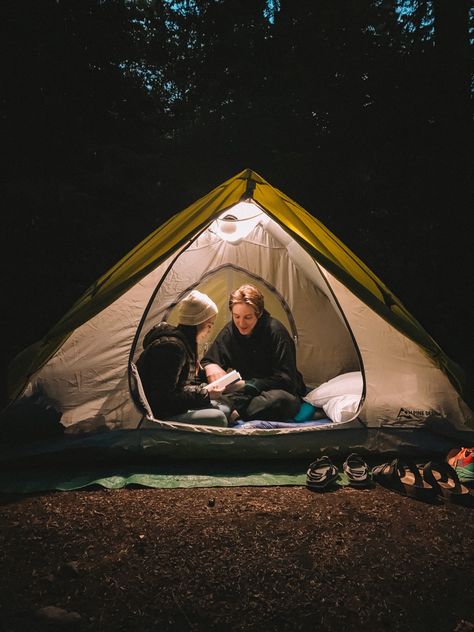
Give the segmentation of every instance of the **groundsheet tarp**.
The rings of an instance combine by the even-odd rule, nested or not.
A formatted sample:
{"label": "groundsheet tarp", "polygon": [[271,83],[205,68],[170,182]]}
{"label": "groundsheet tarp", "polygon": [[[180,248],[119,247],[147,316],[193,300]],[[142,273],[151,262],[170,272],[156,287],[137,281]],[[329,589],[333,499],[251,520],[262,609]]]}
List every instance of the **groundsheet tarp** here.
{"label": "groundsheet tarp", "polygon": [[[117,489],[136,486],[154,488],[224,487],[233,486],[290,486],[306,485],[306,468],[298,465],[284,468],[271,467],[259,471],[244,465],[240,468],[227,469],[223,467],[218,468],[202,467],[189,468],[166,466],[149,466],[145,468],[113,468],[86,470],[59,468],[41,468],[0,471],[0,491],[4,493],[33,493],[58,490],[63,491],[75,490],[99,486],[108,489]],[[340,473],[337,484],[346,486],[347,480],[345,474]]]}

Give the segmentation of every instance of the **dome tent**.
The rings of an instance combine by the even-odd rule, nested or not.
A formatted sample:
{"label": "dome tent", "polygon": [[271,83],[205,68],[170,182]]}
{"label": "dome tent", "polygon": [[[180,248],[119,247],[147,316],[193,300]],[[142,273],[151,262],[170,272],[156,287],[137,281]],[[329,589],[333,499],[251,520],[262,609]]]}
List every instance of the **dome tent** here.
{"label": "dome tent", "polygon": [[[12,364],[9,376],[10,400],[18,402],[41,393],[60,411],[67,441],[56,441],[56,450],[79,448],[96,447],[183,458],[282,458],[312,456],[319,451],[362,449],[375,452],[444,450],[460,442],[459,437],[472,436],[473,414],[463,398],[463,374],[391,292],[348,248],[315,218],[249,168],[224,183],[164,223],[93,284],[46,337],[20,354]],[[311,389],[342,375],[360,372],[364,385],[354,415],[340,423],[269,430],[239,430],[187,425],[148,418],[137,395],[132,370],[148,328],[163,319],[173,321],[175,304],[193,288],[208,293],[220,308],[214,335],[229,316],[226,306],[229,292],[244,282],[252,282],[263,291],[268,310],[285,324],[297,343],[298,366]]]}

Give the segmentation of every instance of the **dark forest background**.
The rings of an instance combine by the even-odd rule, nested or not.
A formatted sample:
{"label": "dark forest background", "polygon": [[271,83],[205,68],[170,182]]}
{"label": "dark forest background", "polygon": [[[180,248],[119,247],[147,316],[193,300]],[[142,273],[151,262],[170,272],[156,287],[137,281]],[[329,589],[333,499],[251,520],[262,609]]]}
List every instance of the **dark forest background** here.
{"label": "dark forest background", "polygon": [[2,42],[1,131],[4,166],[1,172],[2,197],[1,264],[2,292],[2,385],[5,365],[20,350],[44,335],[91,283],[163,221],[245,167],[252,168],[319,218],[377,273],[450,356],[471,372],[473,368],[472,303],[473,240],[470,225],[471,50],[473,18],[468,0],[399,1],[371,0],[168,0],[27,0],[1,3]]}

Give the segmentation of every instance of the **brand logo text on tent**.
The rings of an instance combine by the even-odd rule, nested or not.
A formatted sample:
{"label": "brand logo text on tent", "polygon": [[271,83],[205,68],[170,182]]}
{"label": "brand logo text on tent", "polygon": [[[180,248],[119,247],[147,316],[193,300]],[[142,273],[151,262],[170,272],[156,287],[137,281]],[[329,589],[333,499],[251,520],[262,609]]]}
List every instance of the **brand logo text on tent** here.
{"label": "brand logo text on tent", "polygon": [[396,418],[399,419],[409,420],[413,419],[426,418],[432,415],[434,411],[428,410],[409,409],[401,407]]}

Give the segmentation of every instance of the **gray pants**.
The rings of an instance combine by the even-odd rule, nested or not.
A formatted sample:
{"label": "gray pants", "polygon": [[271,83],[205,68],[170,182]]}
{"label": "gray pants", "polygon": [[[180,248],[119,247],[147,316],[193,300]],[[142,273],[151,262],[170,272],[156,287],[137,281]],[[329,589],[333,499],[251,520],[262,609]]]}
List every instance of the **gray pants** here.
{"label": "gray pants", "polygon": [[205,425],[219,427],[228,427],[227,418],[225,412],[216,406],[217,407],[194,410],[189,410],[186,412],[168,418],[169,421],[177,421],[182,423],[186,423],[198,425]]}
{"label": "gray pants", "polygon": [[280,389],[273,390],[265,391],[252,398],[239,395],[233,396],[224,396],[220,402],[212,401],[213,408],[193,410],[168,418],[169,420],[198,425],[204,425],[222,427],[227,427],[230,414],[234,409],[239,411],[241,418],[245,421],[256,420],[279,421],[287,421],[293,419],[302,404],[300,398]]}

